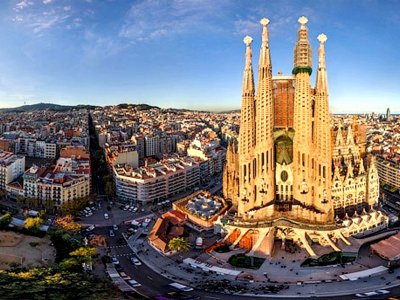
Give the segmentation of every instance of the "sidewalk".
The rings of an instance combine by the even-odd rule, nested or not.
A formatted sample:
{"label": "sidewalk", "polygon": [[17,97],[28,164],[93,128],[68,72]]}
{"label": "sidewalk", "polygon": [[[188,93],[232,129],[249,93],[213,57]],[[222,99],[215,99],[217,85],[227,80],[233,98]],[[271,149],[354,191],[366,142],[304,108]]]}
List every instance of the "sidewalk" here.
{"label": "sidewalk", "polygon": [[[182,262],[177,262],[168,257],[164,256],[151,247],[145,240],[141,239],[135,240],[129,239],[128,243],[131,248],[146,265],[163,276],[171,280],[177,281],[183,284],[194,287],[198,286],[201,282],[209,280],[228,280],[235,284],[244,284],[249,290],[260,291],[251,293],[242,293],[237,295],[243,295],[255,297],[272,296],[262,292],[263,286],[275,284],[269,281],[262,275],[256,277],[254,282],[242,281],[238,281],[234,276],[209,273],[198,269],[194,269]],[[305,270],[305,274],[299,274],[298,279],[294,282],[286,283],[290,289],[284,289],[272,297],[289,297],[298,298],[314,296],[322,296],[326,297],[333,296],[348,295],[380,289],[387,289],[400,285],[400,281],[395,277],[400,276],[400,270],[397,269],[392,275],[388,273],[354,281],[327,280],[326,282],[316,282],[318,277],[313,277],[309,279],[311,273],[319,273],[323,272],[328,273],[334,270],[334,267],[330,268]],[[282,275],[282,270],[275,270],[274,279],[280,284],[284,283]],[[339,270],[345,270],[351,272],[356,271],[359,264],[353,266],[349,266],[348,270],[337,267],[335,268]],[[308,283],[296,284],[296,281],[301,281],[308,278]],[[204,257],[204,254],[199,255]]]}

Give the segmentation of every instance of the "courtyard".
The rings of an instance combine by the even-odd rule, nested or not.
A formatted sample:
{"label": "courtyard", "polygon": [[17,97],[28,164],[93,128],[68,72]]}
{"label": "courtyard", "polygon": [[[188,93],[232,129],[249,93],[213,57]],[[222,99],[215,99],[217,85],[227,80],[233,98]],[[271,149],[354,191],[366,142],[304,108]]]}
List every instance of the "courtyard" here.
{"label": "courtyard", "polygon": [[47,237],[41,238],[25,235],[11,231],[0,231],[0,269],[4,270],[9,268],[11,264],[25,265],[23,266],[34,265],[41,266],[51,264],[54,260],[54,254],[55,252],[53,248],[50,244],[51,242]]}

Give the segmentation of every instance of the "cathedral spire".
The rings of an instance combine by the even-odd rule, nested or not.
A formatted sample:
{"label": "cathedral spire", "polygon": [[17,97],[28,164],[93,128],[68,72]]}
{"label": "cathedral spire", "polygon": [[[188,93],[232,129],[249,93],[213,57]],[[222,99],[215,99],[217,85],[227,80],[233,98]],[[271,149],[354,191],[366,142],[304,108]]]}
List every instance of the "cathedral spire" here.
{"label": "cathedral spire", "polygon": [[250,36],[246,36],[243,41],[246,45],[244,74],[243,81],[242,94],[241,117],[240,125],[239,144],[239,152],[243,155],[250,155],[255,144],[255,90],[253,74],[252,63],[252,53],[251,44],[253,40]]}
{"label": "cathedral spire", "polygon": [[275,198],[275,193],[273,189],[267,187],[275,187],[273,172],[275,166],[272,157],[274,157],[274,143],[273,138],[274,116],[274,100],[272,74],[271,59],[270,55],[269,42],[268,25],[270,21],[266,18],[261,18],[260,23],[262,26],[262,45],[261,43],[258,71],[258,82],[256,100],[256,148],[255,155],[256,159],[255,164],[255,173],[259,175],[255,183],[258,187],[255,198],[258,202],[253,203],[255,206],[259,206],[263,203],[271,202]]}
{"label": "cathedral spire", "polygon": [[308,38],[308,30],[306,26],[308,19],[303,16],[298,19],[300,26],[298,32],[298,36],[296,44],[294,51],[294,66],[293,73],[295,76],[298,72],[302,72],[307,71],[310,75],[312,71],[312,52],[310,44]]}
{"label": "cathedral spire", "polygon": [[325,34],[322,34],[318,35],[318,41],[320,42],[318,50],[318,68],[316,82],[316,92],[320,94],[327,94],[328,92],[327,72],[326,69],[325,48],[325,42],[327,41],[327,37]]}
{"label": "cathedral spire", "polygon": [[260,20],[260,25],[261,23],[263,27],[262,36],[262,43],[260,53],[259,64],[259,68],[266,67],[271,68],[271,63],[269,47],[269,36],[268,29],[267,25],[271,22],[268,20],[270,19],[264,18]]}
{"label": "cathedral spire", "polygon": [[243,95],[248,94],[246,93],[254,94],[255,89],[254,86],[254,79],[252,65],[252,53],[251,44],[253,40],[250,36],[246,36],[243,41],[246,45],[245,64],[244,76],[243,81]]}

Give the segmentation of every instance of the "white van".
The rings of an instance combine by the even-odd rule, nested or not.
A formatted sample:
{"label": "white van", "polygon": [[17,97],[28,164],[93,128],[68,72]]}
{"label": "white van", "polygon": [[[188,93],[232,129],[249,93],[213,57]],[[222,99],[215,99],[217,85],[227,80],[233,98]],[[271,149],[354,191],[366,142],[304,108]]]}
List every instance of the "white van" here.
{"label": "white van", "polygon": [[168,285],[170,286],[170,287],[174,289],[179,291],[188,292],[193,291],[193,288],[186,286],[175,282]]}

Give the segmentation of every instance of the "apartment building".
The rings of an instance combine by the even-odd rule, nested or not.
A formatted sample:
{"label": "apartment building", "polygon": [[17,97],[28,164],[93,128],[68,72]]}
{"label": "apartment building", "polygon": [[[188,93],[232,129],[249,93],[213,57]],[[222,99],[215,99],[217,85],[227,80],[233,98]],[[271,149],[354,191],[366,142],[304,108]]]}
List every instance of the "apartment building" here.
{"label": "apartment building", "polygon": [[112,167],[117,197],[122,201],[128,203],[141,203],[139,204],[153,203],[164,200],[183,191],[192,189],[200,184],[200,163],[194,159],[187,157],[184,158],[176,157],[165,159],[159,162],[142,167],[137,168],[133,168],[127,164],[123,165],[116,165]]}

